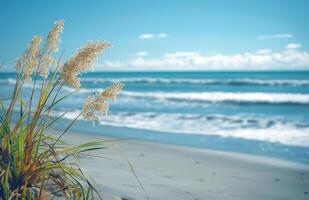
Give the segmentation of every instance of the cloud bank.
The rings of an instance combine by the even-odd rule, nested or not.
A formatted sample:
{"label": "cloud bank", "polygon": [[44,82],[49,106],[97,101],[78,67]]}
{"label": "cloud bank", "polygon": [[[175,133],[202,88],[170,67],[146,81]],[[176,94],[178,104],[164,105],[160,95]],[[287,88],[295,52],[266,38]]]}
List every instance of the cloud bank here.
{"label": "cloud bank", "polygon": [[160,70],[167,70],[171,71],[176,70],[309,70],[309,52],[298,50],[299,46],[293,45],[287,45],[286,49],[280,52],[272,52],[268,49],[263,49],[253,53],[246,52],[246,53],[226,55],[222,54],[206,55],[199,52],[189,52],[179,51],[165,54],[159,58],[146,58],[141,53],[137,56],[127,60],[108,60],[98,66],[100,70],[143,70],[147,71]]}

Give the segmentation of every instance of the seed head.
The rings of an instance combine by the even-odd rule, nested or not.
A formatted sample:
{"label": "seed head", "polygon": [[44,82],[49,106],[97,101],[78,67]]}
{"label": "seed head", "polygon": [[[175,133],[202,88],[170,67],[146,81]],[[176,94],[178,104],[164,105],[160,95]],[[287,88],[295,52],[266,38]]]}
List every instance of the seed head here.
{"label": "seed head", "polygon": [[60,42],[61,42],[59,36],[61,32],[62,34],[64,24],[64,20],[59,20],[53,23],[55,24],[55,25],[49,33],[46,42],[45,47],[43,51],[44,55],[42,55],[42,57],[39,68],[39,75],[45,78],[49,77],[48,76],[49,69],[52,65],[53,62],[52,53],[56,52],[58,50],[58,46]]}
{"label": "seed head", "polygon": [[46,42],[46,49],[51,52],[56,52],[58,50],[58,46],[61,41],[60,42],[59,36],[61,32],[62,34],[64,24],[64,20],[59,20],[53,23],[55,24],[53,28],[49,33]]}
{"label": "seed head", "polygon": [[45,78],[47,78],[48,77],[49,67],[52,66],[53,60],[52,56],[48,54],[44,54],[42,59],[39,70],[39,75]]}
{"label": "seed head", "polygon": [[104,91],[97,95],[88,97],[88,98],[85,103],[82,110],[82,115],[85,119],[92,120],[98,120],[98,117],[96,116],[96,112],[100,112],[106,115],[109,109],[108,105],[107,100],[115,100],[117,95],[122,89],[124,85],[120,83],[114,83],[114,84],[104,90]]}
{"label": "seed head", "polygon": [[80,82],[78,78],[77,77],[80,73],[87,70],[92,69],[94,63],[100,54],[103,53],[104,49],[112,47],[111,46],[111,45],[107,43],[103,42],[88,42],[85,46],[77,50],[77,51],[74,56],[68,59],[68,60],[63,66],[61,71],[61,75],[60,79],[65,81],[66,83],[72,87],[76,88],[80,87]]}
{"label": "seed head", "polygon": [[104,100],[108,99],[112,100],[116,100],[117,94],[122,90],[124,86],[123,84],[118,82],[113,84],[102,92],[98,97],[99,100]]}
{"label": "seed head", "polygon": [[22,67],[23,73],[23,78],[27,80],[28,79],[29,79],[32,74],[34,70],[38,65],[39,47],[42,40],[43,39],[39,36],[34,36],[31,42],[28,47],[27,51],[25,53],[22,58],[23,68]]}

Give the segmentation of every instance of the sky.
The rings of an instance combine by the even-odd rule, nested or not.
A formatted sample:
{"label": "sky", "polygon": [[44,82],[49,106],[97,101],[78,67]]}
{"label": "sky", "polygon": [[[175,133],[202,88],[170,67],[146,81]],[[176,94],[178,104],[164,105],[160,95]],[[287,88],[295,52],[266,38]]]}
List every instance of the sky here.
{"label": "sky", "polygon": [[113,48],[106,50],[105,54],[98,59],[95,69],[99,71],[147,71],[166,70],[170,71],[203,70],[309,70],[309,0],[303,0],[179,0],[132,0],[128,1],[120,0],[62,0],[27,0],[0,0],[0,65],[2,62],[2,71],[13,71],[16,58],[22,54],[34,35],[46,36],[56,20],[63,19],[65,23],[64,31],[61,36],[62,43],[59,52],[64,51],[65,58],[71,55],[88,41],[107,41],[113,44]]}

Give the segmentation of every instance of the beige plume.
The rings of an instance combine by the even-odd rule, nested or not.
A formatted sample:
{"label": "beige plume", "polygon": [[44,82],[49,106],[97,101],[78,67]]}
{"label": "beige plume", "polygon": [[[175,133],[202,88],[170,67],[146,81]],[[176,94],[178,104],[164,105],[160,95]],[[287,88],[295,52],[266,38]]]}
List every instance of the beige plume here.
{"label": "beige plume", "polygon": [[48,76],[49,69],[52,65],[53,61],[51,54],[57,51],[58,51],[58,47],[60,42],[61,42],[59,36],[61,32],[62,34],[64,24],[64,20],[59,20],[53,23],[55,24],[55,25],[49,33],[47,38],[44,51],[44,55],[42,55],[42,59],[40,65],[39,71],[39,75],[45,78],[49,77]]}
{"label": "beige plume", "polygon": [[75,88],[79,88],[80,86],[80,82],[77,76],[82,72],[87,70],[92,69],[94,63],[100,54],[103,53],[104,49],[112,47],[111,46],[111,45],[107,43],[103,42],[88,42],[85,46],[77,50],[77,51],[74,56],[71,57],[63,66],[61,71],[61,75],[60,79],[65,81],[68,85]]}
{"label": "beige plume", "polygon": [[108,100],[115,100],[118,93],[123,89],[124,85],[121,83],[115,83],[109,87],[99,94],[95,96],[90,96],[86,101],[83,107],[82,111],[82,115],[85,119],[94,120],[98,120],[98,117],[96,116],[96,112],[100,112],[104,114],[107,114],[109,107],[107,101]]}
{"label": "beige plume", "polygon": [[[34,36],[30,44],[29,45],[27,50],[23,56],[21,60],[22,60],[23,68],[22,67],[23,75],[23,79],[29,79],[34,71],[34,69],[38,66],[39,52],[40,48],[39,47],[42,40],[43,39],[39,36]],[[20,63],[20,60],[19,61]]]}

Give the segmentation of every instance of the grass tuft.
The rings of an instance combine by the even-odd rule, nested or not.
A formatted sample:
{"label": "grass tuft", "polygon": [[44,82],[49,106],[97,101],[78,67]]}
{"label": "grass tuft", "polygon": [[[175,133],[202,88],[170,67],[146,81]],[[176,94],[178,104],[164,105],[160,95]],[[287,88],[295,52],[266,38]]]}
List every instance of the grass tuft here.
{"label": "grass tuft", "polygon": [[[40,44],[43,37],[37,36],[33,38],[26,51],[16,62],[16,81],[12,96],[8,101],[0,98],[0,199],[6,200],[13,199],[29,200],[40,199],[53,199],[60,195],[67,199],[89,199],[102,198],[92,183],[90,178],[84,174],[77,161],[78,157],[89,155],[88,152],[106,148],[104,142],[90,142],[76,146],[69,146],[60,140],[67,132],[74,122],[81,116],[95,119],[95,114],[107,112],[108,108],[107,100],[115,100],[116,94],[124,87],[119,83],[115,84],[105,90],[100,96],[96,97],[100,101],[89,103],[89,101],[85,103],[83,111],[64,129],[58,138],[47,133],[54,123],[61,119],[62,115],[58,117],[51,117],[50,114],[56,105],[79,90],[80,84],[77,76],[82,72],[92,68],[95,61],[105,48],[109,49],[110,45],[104,42],[91,42],[82,48],[62,66],[60,57],[56,62],[52,57],[58,48],[59,36],[63,29],[64,21],[56,21],[44,43]],[[23,97],[22,93],[24,83],[29,82],[29,78],[32,83],[31,95]],[[59,96],[64,84],[76,88],[74,92],[61,97]],[[12,117],[18,113],[17,120],[12,121]]]}

